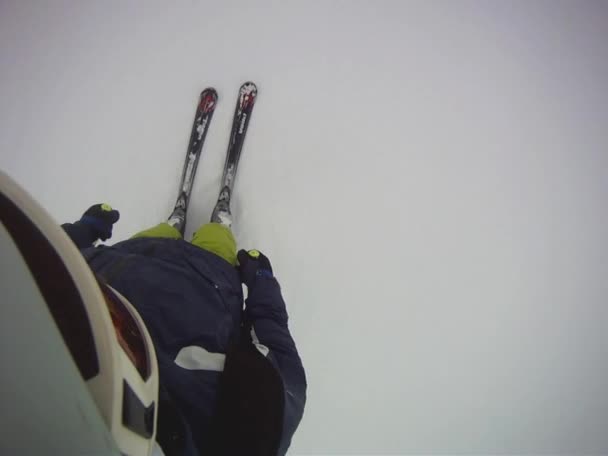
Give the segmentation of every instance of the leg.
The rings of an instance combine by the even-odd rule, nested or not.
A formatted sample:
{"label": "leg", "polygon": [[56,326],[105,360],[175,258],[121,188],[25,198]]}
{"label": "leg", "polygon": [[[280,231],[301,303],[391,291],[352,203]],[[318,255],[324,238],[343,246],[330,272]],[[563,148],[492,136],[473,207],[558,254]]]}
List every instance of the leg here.
{"label": "leg", "polygon": [[145,237],[161,238],[178,239],[182,239],[182,236],[179,230],[165,222],[164,222],[146,230],[140,232],[131,237],[131,239]]}
{"label": "leg", "polygon": [[236,242],[230,228],[225,225],[217,223],[209,223],[201,226],[195,233],[193,237],[192,244],[217,255],[225,260],[235,267],[236,263]]}

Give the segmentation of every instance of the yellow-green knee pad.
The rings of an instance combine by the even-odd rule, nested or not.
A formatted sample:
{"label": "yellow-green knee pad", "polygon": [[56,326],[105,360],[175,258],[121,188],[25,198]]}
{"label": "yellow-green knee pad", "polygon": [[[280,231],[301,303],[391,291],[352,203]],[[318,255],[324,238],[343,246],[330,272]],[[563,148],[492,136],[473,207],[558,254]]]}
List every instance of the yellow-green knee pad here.
{"label": "yellow-green knee pad", "polygon": [[182,239],[181,233],[174,227],[165,222],[163,222],[156,226],[146,230],[140,232],[134,235],[131,239],[146,237],[161,238],[178,239]]}
{"label": "yellow-green knee pad", "polygon": [[217,255],[224,259],[235,267],[237,255],[235,239],[230,229],[224,225],[216,223],[209,223],[200,227],[194,234],[192,244]]}

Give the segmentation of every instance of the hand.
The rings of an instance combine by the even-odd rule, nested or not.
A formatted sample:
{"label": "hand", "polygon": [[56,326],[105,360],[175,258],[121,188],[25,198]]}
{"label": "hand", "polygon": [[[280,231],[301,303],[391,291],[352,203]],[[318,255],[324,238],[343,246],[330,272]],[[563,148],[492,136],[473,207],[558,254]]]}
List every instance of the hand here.
{"label": "hand", "polygon": [[97,204],[90,207],[84,214],[80,220],[80,222],[89,226],[93,229],[95,235],[103,241],[109,239],[112,235],[113,224],[119,220],[120,216],[119,212],[107,204]]}
{"label": "hand", "polygon": [[241,280],[250,290],[255,284],[257,277],[273,277],[272,267],[268,258],[260,252],[256,250],[240,250],[237,255],[238,263],[237,267],[241,276]]}

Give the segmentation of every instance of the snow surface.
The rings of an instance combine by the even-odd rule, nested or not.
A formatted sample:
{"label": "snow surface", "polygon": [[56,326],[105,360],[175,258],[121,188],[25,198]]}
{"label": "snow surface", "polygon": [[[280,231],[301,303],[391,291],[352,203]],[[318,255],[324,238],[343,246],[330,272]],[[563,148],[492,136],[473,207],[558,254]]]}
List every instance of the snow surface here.
{"label": "snow surface", "polygon": [[309,385],[306,414],[293,442],[291,454],[502,453],[608,453],[608,379],[608,211],[608,3],[602,2],[537,1],[387,2],[338,1],[330,2],[116,2],[29,2],[4,0],[0,4],[0,166],[19,181],[61,222],[74,220],[93,203],[108,202],[122,210],[113,241],[118,241],[169,216],[175,199],[198,95],[207,86],[217,87],[219,98],[195,182],[187,233],[209,218],[217,192],[239,84],[254,80],[259,90],[234,192],[235,233],[241,246],[261,249],[272,259],[289,307],[291,327],[307,370]]}

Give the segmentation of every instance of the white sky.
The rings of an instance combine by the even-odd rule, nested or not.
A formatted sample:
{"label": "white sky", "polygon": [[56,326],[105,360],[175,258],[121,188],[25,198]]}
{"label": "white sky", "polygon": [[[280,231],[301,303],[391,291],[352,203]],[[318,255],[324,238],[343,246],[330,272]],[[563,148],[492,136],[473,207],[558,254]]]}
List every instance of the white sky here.
{"label": "white sky", "polygon": [[210,128],[192,198],[188,232],[209,218],[217,193],[237,90],[242,81],[253,80],[260,88],[234,191],[235,233],[242,247],[257,247],[271,256],[291,314],[291,328],[308,371],[309,395],[305,417],[293,441],[292,454],[509,453],[608,453],[608,380],[608,210],[608,3],[587,1],[481,2],[193,2],[24,2],[3,0],[0,4],[0,166],[30,191],[60,222],[76,220],[92,203],[109,202],[123,212],[113,240],[120,240],[167,217],[174,201],[198,93],[206,86],[215,86],[221,98]]}

